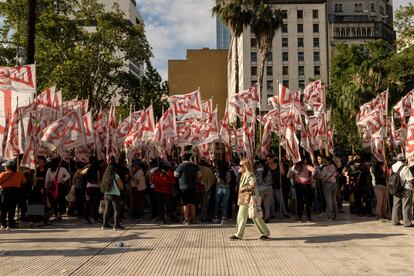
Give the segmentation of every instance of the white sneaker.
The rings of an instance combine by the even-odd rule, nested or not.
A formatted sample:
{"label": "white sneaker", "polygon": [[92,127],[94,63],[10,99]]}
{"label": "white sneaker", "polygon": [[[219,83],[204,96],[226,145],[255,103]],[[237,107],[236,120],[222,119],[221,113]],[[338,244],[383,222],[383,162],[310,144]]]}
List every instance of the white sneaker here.
{"label": "white sneaker", "polygon": [[5,228],[2,224],[0,227],[0,230],[6,230],[6,226]]}

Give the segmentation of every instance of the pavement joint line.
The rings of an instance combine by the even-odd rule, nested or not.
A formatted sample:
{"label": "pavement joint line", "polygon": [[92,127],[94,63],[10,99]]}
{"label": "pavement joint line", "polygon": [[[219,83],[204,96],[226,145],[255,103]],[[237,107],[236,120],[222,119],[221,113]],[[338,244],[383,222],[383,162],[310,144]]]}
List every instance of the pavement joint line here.
{"label": "pavement joint line", "polygon": [[92,259],[107,248],[109,247],[109,245],[116,241],[118,239],[126,233],[129,229],[130,228],[126,228],[119,236],[115,237],[114,238],[112,241],[108,242],[108,244],[102,248],[97,252],[88,258],[74,270],[68,274],[69,276],[72,275],[80,269]]}

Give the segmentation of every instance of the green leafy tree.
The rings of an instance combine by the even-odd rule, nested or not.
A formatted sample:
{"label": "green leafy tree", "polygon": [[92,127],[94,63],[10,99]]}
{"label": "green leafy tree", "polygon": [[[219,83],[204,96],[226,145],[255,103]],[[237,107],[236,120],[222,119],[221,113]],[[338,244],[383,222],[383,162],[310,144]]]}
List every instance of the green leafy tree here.
{"label": "green leafy tree", "polygon": [[403,6],[396,11],[394,24],[399,35],[397,42],[398,49],[403,49],[410,46],[414,44],[414,7],[413,3],[407,3],[409,5]]}
{"label": "green leafy tree", "polygon": [[[128,69],[127,60],[132,59],[137,62],[147,62],[152,55],[151,50],[146,38],[143,25],[134,25],[124,19],[124,16],[116,4],[110,11],[105,10],[103,5],[94,0],[61,1],[57,0],[38,0],[37,7],[36,40],[36,51],[35,58],[38,70],[38,78],[39,90],[52,85],[56,85],[61,88],[65,99],[80,98],[89,98],[91,106],[97,109],[108,104],[114,95],[120,94],[124,95],[130,81],[133,76],[126,73]],[[6,18],[2,30],[3,40],[9,41],[12,45],[26,46],[26,40],[27,26],[26,21],[28,8],[27,0],[11,0],[0,3],[0,15]]]}

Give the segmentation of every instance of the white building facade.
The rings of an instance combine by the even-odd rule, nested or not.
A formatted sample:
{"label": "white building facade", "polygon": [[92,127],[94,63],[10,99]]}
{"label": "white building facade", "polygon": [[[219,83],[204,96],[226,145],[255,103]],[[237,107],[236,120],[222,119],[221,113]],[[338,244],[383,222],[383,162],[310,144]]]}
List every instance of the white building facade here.
{"label": "white building facade", "polygon": [[[277,93],[278,82],[280,82],[290,89],[295,90],[303,90],[306,84],[315,79],[320,79],[326,83],[328,79],[328,31],[327,12],[325,1],[308,0],[296,1],[282,1],[274,0],[272,6],[276,9],[281,9],[283,16],[283,26],[277,31],[273,40],[272,50],[267,59],[262,90],[261,101],[261,111],[268,111],[267,99]],[[240,90],[246,90],[258,81],[260,69],[260,54],[257,48],[257,41],[253,34],[251,34],[250,28],[246,28],[239,40],[239,76]],[[235,93],[234,76],[234,59],[229,66],[229,98]],[[234,46],[232,57],[235,57]]]}

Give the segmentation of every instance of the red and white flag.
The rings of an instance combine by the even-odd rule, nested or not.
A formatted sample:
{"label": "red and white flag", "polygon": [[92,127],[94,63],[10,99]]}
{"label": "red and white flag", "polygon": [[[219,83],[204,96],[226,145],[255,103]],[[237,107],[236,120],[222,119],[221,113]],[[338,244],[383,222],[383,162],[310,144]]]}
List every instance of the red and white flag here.
{"label": "red and white flag", "polygon": [[375,158],[379,161],[384,162],[384,156],[385,156],[383,144],[384,134],[384,132],[382,128],[375,133],[371,135],[370,143],[371,149],[371,151]]}
{"label": "red and white flag", "polygon": [[219,129],[218,122],[217,109],[215,109],[213,113],[206,119],[201,122],[201,135],[202,141],[201,139],[201,144],[208,144],[216,141],[219,140]]}
{"label": "red and white flag", "polygon": [[144,142],[149,142],[153,140],[154,136],[155,129],[155,125],[152,105],[142,112],[140,117],[135,124],[131,129],[126,138],[124,144],[125,148],[126,148],[130,151],[136,148]]}
{"label": "red and white flag", "polygon": [[263,159],[268,155],[270,151],[269,150],[271,142],[272,128],[272,124],[271,120],[269,120],[265,122],[265,123],[262,140],[261,143],[261,155]]}
{"label": "red and white flag", "polygon": [[145,111],[145,120],[143,121],[142,128],[141,140],[145,142],[149,142],[153,140],[154,136],[155,128],[155,122],[153,110],[153,106],[151,104]]}
{"label": "red and white flag", "polygon": [[207,100],[203,100],[202,103],[203,114],[203,118],[205,118],[212,114],[213,110],[213,99],[211,98]]}
{"label": "red and white flag", "polygon": [[92,111],[90,111],[84,115],[83,118],[84,129],[85,137],[85,141],[86,143],[82,146],[94,145],[95,143],[95,137],[93,123],[92,115]]}
{"label": "red and white flag", "polygon": [[174,105],[176,115],[178,120],[182,120],[190,118],[201,118],[203,114],[202,105],[199,89],[195,91],[187,94],[181,95],[177,95],[169,96],[168,99],[170,106]]}
{"label": "red and white flag", "polygon": [[155,127],[154,139],[153,140],[155,143],[161,145],[164,140],[168,138],[174,138],[176,135],[176,122],[174,108],[172,105],[171,107],[166,110],[163,114],[158,122]]}
{"label": "red and white flag", "polygon": [[118,125],[117,132],[116,134],[118,146],[120,147],[123,145],[126,138],[128,134],[131,130],[134,125],[139,119],[141,116],[143,111],[137,111],[132,113]]}
{"label": "red and white flag", "polygon": [[309,133],[308,129],[304,126],[302,126],[301,133],[300,146],[306,150],[306,152],[308,152],[311,158],[312,163],[315,164],[315,158],[314,149],[315,147]]}
{"label": "red and white flag", "polygon": [[226,105],[226,109],[221,123],[220,132],[220,136],[223,141],[228,144],[230,144],[231,132],[230,127],[230,123],[228,109],[228,105]]}
{"label": "red and white flag", "polygon": [[107,119],[107,114],[105,113],[101,110],[98,114],[94,122],[93,121],[94,133],[96,150],[96,154],[99,160],[105,160],[106,155],[105,144],[106,137]]}
{"label": "red and white flag", "polygon": [[85,140],[84,135],[84,130],[82,117],[80,108],[76,108],[60,119],[51,124],[45,131],[40,141],[49,151],[53,151],[59,148],[65,150],[69,150],[83,144]]}
{"label": "red and white flag", "polygon": [[18,109],[16,109],[9,121],[7,137],[4,153],[4,157],[6,160],[10,160],[15,158],[19,156],[20,152],[19,145],[19,118]]}
{"label": "red and white flag", "polygon": [[176,127],[177,135],[175,139],[175,144],[178,146],[183,146],[191,144],[192,138],[192,129],[191,127],[194,123],[194,121],[190,119],[191,120],[177,121],[176,123]]}
{"label": "red and white flag", "polygon": [[88,112],[88,106],[89,102],[87,99],[83,100],[76,100],[76,99],[74,100],[66,101],[62,103],[62,109],[63,115],[65,115],[73,110],[77,107],[79,106],[81,109],[82,116]]}
{"label": "red and white flag", "polygon": [[239,92],[239,93],[232,96],[231,102],[235,103],[239,106],[246,106],[254,109],[255,108],[260,108],[260,95],[258,89],[257,84],[256,84],[246,90],[242,91]]}
{"label": "red and white flag", "polygon": [[112,158],[115,158],[115,161],[118,157],[118,152],[119,154],[116,135],[117,126],[116,113],[116,109],[114,104],[112,104],[110,108],[110,111],[108,117],[106,132],[106,139],[105,143],[106,151],[106,160],[108,164],[110,163]]}
{"label": "red and white flag", "polygon": [[30,117],[28,123],[28,130],[26,138],[28,139],[20,165],[24,167],[32,169],[36,169],[36,151],[35,147],[37,143],[37,131],[34,125],[33,118],[30,114]]}
{"label": "red and white flag", "polygon": [[300,92],[298,91],[293,91],[289,89],[281,83],[279,83],[279,88],[278,101],[281,109],[288,105],[289,109],[291,104],[292,103],[300,109],[302,109],[302,105],[301,101]]}
{"label": "red and white flag", "polygon": [[414,94],[414,90],[412,90],[403,97],[393,108],[393,117],[402,119],[401,120],[401,125],[404,129],[406,126],[406,118],[410,116],[411,114],[411,104]]}
{"label": "red and white flag", "polygon": [[410,117],[408,122],[407,129],[407,136],[405,144],[405,150],[407,160],[410,157],[414,156],[414,109],[412,109]]}
{"label": "red and white flag", "polygon": [[295,164],[300,161],[302,160],[300,155],[299,148],[299,142],[296,136],[296,130],[293,124],[289,125],[291,126],[287,126],[284,130],[284,133],[281,138],[281,145],[285,148],[287,155],[288,159],[292,161]]}
{"label": "red and white flag", "polygon": [[254,157],[254,148],[252,144],[251,133],[251,127],[249,127],[247,119],[247,118],[246,114],[243,119],[243,128],[242,126],[243,134],[243,146],[246,156],[246,158],[251,159],[255,158]]}
{"label": "red and white flag", "polygon": [[304,90],[304,97],[303,101],[305,106],[308,110],[312,110],[315,112],[323,112],[326,108],[326,97],[325,88],[322,84],[321,80],[317,80],[317,81],[312,82],[307,85]]}

